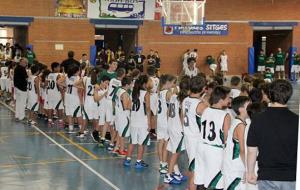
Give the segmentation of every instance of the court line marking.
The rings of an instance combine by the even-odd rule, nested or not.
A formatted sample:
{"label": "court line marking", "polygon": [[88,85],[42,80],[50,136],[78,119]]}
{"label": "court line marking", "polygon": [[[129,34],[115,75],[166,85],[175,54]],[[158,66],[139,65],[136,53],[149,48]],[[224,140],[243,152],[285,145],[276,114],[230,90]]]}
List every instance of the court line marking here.
{"label": "court line marking", "polygon": [[[61,145],[48,135],[36,126],[31,126],[43,135],[49,140],[53,143],[55,144],[64,151],[70,156],[80,163],[82,165],[92,172],[94,174],[100,179],[105,182],[105,183],[111,187],[116,190],[120,190],[120,188],[118,187],[109,180],[102,175],[96,171],[83,161],[71,152]],[[11,108],[1,101],[0,102],[1,104],[14,113],[15,113],[14,109]]]}
{"label": "court line marking", "polygon": [[72,140],[66,136],[61,132],[56,133],[61,137],[67,141],[71,144],[73,145],[82,151],[87,154],[94,159],[99,159],[99,157],[98,157],[94,154],[85,148],[80,145],[76,143]]}

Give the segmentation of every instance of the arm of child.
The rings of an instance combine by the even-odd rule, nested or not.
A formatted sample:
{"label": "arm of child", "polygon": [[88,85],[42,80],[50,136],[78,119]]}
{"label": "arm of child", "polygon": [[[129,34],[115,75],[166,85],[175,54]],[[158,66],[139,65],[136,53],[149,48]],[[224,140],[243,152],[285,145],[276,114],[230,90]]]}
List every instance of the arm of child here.
{"label": "arm of child", "polygon": [[125,110],[131,110],[131,105],[132,107],[131,102],[131,101],[128,93],[123,93],[121,96],[122,102],[123,100],[123,105]]}
{"label": "arm of child", "polygon": [[256,184],[257,178],[255,174],[255,166],[258,150],[258,148],[256,147],[247,147],[247,170],[248,168],[247,175],[247,182],[251,184]]}
{"label": "arm of child", "polygon": [[148,121],[148,131],[150,131],[151,127],[150,122],[151,116],[150,101],[150,94],[148,91],[145,96],[146,109],[146,113]]}
{"label": "arm of child", "polygon": [[223,129],[224,133],[224,143],[226,144],[227,139],[228,135],[228,132],[231,125],[231,118],[229,114],[227,114],[224,119]]}
{"label": "arm of child", "polygon": [[234,138],[238,140],[240,147],[240,155],[242,160],[244,164],[244,166],[246,166],[245,151],[245,141],[244,137],[245,133],[245,125],[241,123],[242,124],[239,124],[236,128],[234,132]]}

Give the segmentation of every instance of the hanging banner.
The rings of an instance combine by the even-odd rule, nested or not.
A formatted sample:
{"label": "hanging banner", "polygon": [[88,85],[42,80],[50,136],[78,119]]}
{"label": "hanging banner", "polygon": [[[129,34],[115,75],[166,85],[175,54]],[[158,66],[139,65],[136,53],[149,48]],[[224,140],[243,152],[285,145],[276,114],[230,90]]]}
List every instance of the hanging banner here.
{"label": "hanging banner", "polygon": [[56,3],[55,16],[61,17],[86,18],[87,16],[87,1],[89,0],[56,0]]}
{"label": "hanging banner", "polygon": [[101,0],[89,0],[88,5],[88,17],[91,18],[114,18],[135,19],[154,19],[155,0]]}
{"label": "hanging banner", "polygon": [[163,33],[166,35],[215,35],[217,36],[228,35],[228,24],[226,23],[206,23],[203,25],[163,25]]}

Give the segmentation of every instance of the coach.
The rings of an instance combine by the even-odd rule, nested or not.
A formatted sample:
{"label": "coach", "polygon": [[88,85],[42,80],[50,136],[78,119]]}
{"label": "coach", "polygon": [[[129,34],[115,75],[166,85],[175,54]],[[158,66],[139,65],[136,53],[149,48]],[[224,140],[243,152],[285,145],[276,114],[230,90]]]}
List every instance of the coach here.
{"label": "coach", "polygon": [[26,70],[26,69],[28,62],[27,58],[21,58],[20,62],[16,67],[14,71],[14,77],[13,79],[15,88],[16,102],[16,109],[15,118],[18,120],[24,120],[25,116],[25,112],[27,96],[27,80],[28,76]]}
{"label": "coach", "polygon": [[282,80],[277,80],[271,83],[269,91],[269,97],[271,101],[271,105],[266,110],[266,111],[255,116],[252,121],[249,130],[247,142],[248,150],[247,162],[248,166],[248,173],[247,178],[249,183],[256,183],[256,177],[254,173],[254,168],[257,155],[258,153],[258,190],[294,190],[295,188],[296,175],[297,153],[298,129],[298,122],[299,116],[291,111],[287,108],[287,103],[292,95],[293,90],[291,85],[288,81]]}

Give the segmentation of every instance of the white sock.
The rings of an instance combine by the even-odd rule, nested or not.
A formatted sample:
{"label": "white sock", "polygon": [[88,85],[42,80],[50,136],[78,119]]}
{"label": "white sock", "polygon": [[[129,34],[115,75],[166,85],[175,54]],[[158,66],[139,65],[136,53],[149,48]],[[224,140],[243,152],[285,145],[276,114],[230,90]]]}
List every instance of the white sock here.
{"label": "white sock", "polygon": [[136,160],[137,162],[141,162],[141,160]]}
{"label": "white sock", "polygon": [[174,173],[178,175],[181,174],[179,168],[177,164],[175,165],[174,166]]}
{"label": "white sock", "polygon": [[163,165],[164,162],[160,161],[160,165]]}
{"label": "white sock", "polygon": [[69,125],[69,130],[71,130],[71,132],[74,128],[74,126],[73,125]]}
{"label": "white sock", "polygon": [[167,162],[162,162],[161,166],[162,164],[162,167],[166,167],[167,166]]}
{"label": "white sock", "polygon": [[125,159],[130,160],[131,160],[131,157],[128,157]]}

